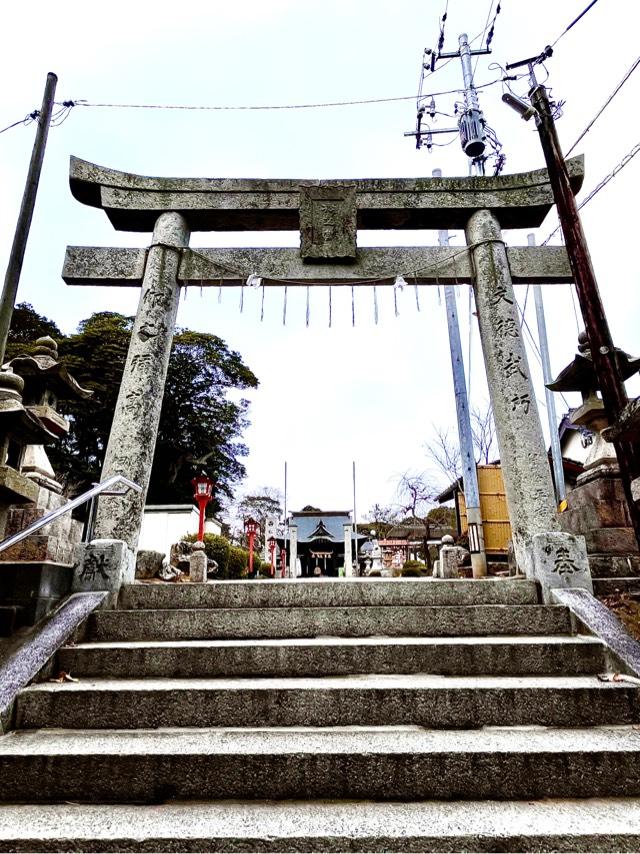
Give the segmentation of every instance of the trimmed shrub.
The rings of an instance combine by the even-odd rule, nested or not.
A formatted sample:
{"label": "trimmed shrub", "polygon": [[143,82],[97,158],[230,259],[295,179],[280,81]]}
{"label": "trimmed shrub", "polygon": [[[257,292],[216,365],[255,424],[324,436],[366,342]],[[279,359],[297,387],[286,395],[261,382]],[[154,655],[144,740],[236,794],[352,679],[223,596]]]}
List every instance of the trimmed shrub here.
{"label": "trimmed shrub", "polygon": [[401,577],[422,577],[423,575],[422,569],[418,566],[404,566],[401,571]]}
{"label": "trimmed shrub", "polygon": [[401,577],[421,577],[426,568],[425,564],[420,561],[414,560],[406,560],[404,563],[400,573]]}
{"label": "trimmed shrub", "polygon": [[236,546],[231,546],[226,577],[232,579],[238,579],[245,575],[246,575],[248,564],[248,551]]}

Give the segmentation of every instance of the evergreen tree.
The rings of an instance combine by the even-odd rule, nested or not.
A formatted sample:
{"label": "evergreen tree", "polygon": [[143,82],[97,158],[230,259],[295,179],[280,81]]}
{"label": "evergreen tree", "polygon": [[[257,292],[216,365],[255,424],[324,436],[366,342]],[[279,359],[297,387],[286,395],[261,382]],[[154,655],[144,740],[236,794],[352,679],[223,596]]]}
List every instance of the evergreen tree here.
{"label": "evergreen tree", "polygon": [[[215,481],[214,499],[209,506],[209,512],[216,513],[225,497],[231,497],[234,485],[246,474],[241,459],[248,452],[240,437],[248,422],[246,400],[232,401],[227,398],[227,390],[255,388],[259,382],[237,352],[230,350],[222,339],[214,335],[179,328],[174,336],[148,497],[149,503],[186,503],[192,496],[191,478],[203,471]],[[61,359],[81,385],[95,391],[92,399],[61,401],[58,408],[72,422],[69,436],[47,449],[52,465],[69,492],[75,494],[98,480],[115,408],[134,318],[112,312],[99,312],[80,322],[77,333],[64,337],[54,322],[37,314],[29,304],[16,306],[9,339],[8,358],[28,349],[25,345],[42,335],[50,335],[57,340]]]}

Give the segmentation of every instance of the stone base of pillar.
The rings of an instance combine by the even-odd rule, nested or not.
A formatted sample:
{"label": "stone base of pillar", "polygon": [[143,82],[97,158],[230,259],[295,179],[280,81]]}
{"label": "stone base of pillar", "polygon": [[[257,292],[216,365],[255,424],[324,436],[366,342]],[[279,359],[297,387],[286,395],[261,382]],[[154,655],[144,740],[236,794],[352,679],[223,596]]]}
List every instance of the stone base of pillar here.
{"label": "stone base of pillar", "polygon": [[555,589],[581,588],[593,593],[593,586],[584,537],[555,531],[533,535],[530,553],[534,578],[541,583],[543,600],[547,605],[552,603],[551,591]]}
{"label": "stone base of pillar", "polygon": [[204,543],[200,542],[193,543],[192,551],[189,558],[189,574],[191,582],[199,583],[203,583],[207,581],[207,558]]}
{"label": "stone base of pillar", "polygon": [[72,592],[107,591],[114,594],[111,600],[113,605],[120,588],[124,584],[133,583],[135,576],[135,554],[123,540],[99,539],[90,542],[81,544],[77,547]]}

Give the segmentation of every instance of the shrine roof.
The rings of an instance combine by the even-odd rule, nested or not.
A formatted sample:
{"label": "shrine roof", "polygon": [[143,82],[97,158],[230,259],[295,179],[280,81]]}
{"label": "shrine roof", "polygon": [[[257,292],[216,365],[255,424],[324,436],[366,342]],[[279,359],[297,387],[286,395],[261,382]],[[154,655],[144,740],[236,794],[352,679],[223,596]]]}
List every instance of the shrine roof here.
{"label": "shrine roof", "polygon": [[[103,209],[117,230],[151,232],[157,218],[162,211],[176,211],[184,216],[192,231],[233,231],[296,230],[300,227],[299,214],[301,187],[349,187],[355,189],[358,229],[464,229],[472,212],[483,209],[493,209],[503,228],[533,228],[541,225],[553,203],[553,194],[546,169],[493,177],[342,179],[327,181],[292,179],[171,178],[141,176],[104,167],[73,157],[70,164],[70,186],[74,197],[84,204]],[[574,193],[581,188],[584,176],[584,161],[582,155],[566,161]]]}
{"label": "shrine roof", "polygon": [[[302,511],[292,513],[291,522],[298,528],[298,543],[311,543],[319,540],[313,535],[321,524],[335,543],[344,543],[344,525],[352,524],[351,514],[347,511]],[[359,539],[365,536],[359,534]]]}

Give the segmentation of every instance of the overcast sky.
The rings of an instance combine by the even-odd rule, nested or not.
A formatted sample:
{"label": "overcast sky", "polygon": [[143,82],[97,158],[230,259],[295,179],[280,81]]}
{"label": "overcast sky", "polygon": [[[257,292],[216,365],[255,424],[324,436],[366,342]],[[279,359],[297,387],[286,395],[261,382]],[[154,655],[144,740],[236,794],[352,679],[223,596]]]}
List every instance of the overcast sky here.
{"label": "overcast sky", "polygon": [[[13,4],[4,12],[2,128],[40,106],[46,72],[58,73],[57,98],[112,104],[239,105],[296,104],[416,95],[423,48],[435,46],[446,0],[224,0],[93,4],[61,1],[54,4]],[[246,290],[241,314],[239,290],[227,289],[220,303],[215,289],[191,289],[181,304],[178,324],[219,335],[240,352],[261,382],[251,399],[247,492],[265,485],[282,488],[284,461],[289,461],[289,510],[309,503],[331,510],[352,505],[351,462],[357,461],[359,517],[375,503],[391,503],[399,475],[432,468],[423,448],[436,426],[455,430],[455,413],[444,308],[435,288],[420,288],[420,312],[412,288],[401,295],[397,318],[390,289],[379,289],[379,324],[375,324],[372,292],[362,288],[355,299],[356,326],[352,327],[349,289],[333,289],[333,325],[328,328],[328,292],[322,288],[312,290],[309,328],[305,323],[305,294],[290,292],[284,326],[282,290],[268,289],[262,323],[259,292]],[[415,126],[415,103],[412,99],[383,104],[276,111],[189,111],[76,107],[60,127],[52,128],[18,297],[70,332],[94,310],[136,311],[137,293],[130,289],[70,288],[60,280],[65,245],[145,246],[149,236],[114,232],[103,212],[76,203],[68,188],[68,158],[72,154],[106,166],[146,175],[228,177],[329,178],[428,176],[437,167],[446,175],[466,175],[468,165],[457,140],[429,155],[402,136]],[[559,43],[547,67],[553,98],[566,101],[558,132],[567,150],[637,57],[638,0],[601,0]],[[640,352],[637,199],[640,156],[584,209],[583,219],[615,343],[635,353]],[[493,55],[477,60],[476,84],[500,78],[496,66],[541,52],[587,4],[585,0],[504,0],[494,28]],[[640,71],[636,72],[577,149],[586,156],[585,196],[638,142],[637,104],[640,100]],[[501,83],[480,91],[480,104],[504,147],[507,174],[544,166],[536,130],[501,103]],[[2,256],[6,265],[34,136],[34,124],[0,135],[2,186],[0,197]],[[575,353],[577,327],[568,285],[545,288],[552,368],[556,374]],[[492,0],[449,0],[444,50],[456,50],[458,33],[482,34]],[[475,319],[469,324],[468,287],[461,287],[458,302],[466,361],[471,341],[471,406],[486,406],[486,388]],[[298,245],[298,234],[201,234],[193,234],[192,246]],[[438,236],[433,232],[359,233],[359,245],[435,245]],[[454,60],[435,73],[426,91],[457,89],[462,85],[459,62]],[[544,400],[540,367],[531,347],[529,357],[539,399]],[[456,94],[436,97],[437,109],[452,113]],[[552,212],[536,237],[540,243],[558,222]],[[510,245],[526,244],[526,233],[509,232]],[[531,293],[525,315],[536,336]],[[517,93],[526,94],[526,80],[513,84]],[[462,245],[464,235],[455,232],[451,244]],[[526,290],[516,289],[522,305]]]}

